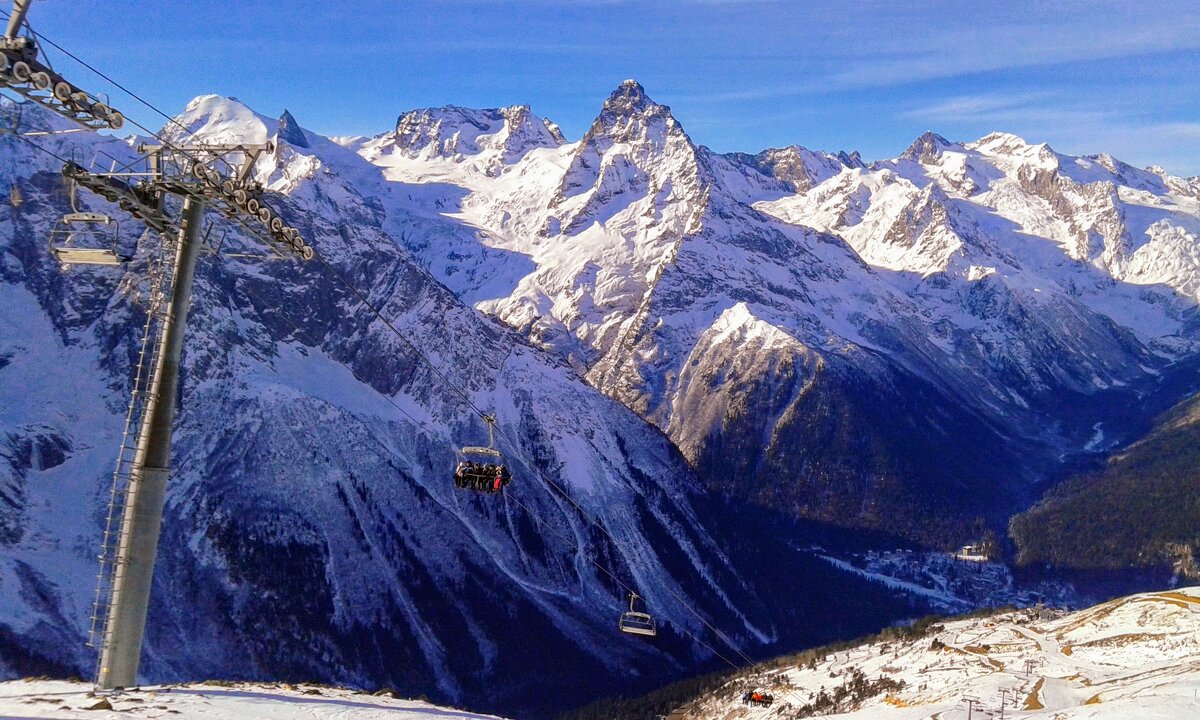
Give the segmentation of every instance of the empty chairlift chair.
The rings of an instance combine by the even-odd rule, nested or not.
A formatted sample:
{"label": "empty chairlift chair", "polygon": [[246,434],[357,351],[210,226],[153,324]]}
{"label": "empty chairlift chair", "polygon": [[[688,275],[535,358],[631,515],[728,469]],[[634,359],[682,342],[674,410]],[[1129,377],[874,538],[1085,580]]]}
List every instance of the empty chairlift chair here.
{"label": "empty chairlift chair", "polygon": [[647,613],[635,611],[635,602],[641,596],[631,592],[629,602],[629,610],[621,615],[619,622],[619,629],[625,633],[652,637],[657,635],[657,627],[655,619]]}
{"label": "empty chairlift chair", "polygon": [[489,435],[489,443],[488,447],[478,446],[465,446],[458,450],[454,475],[455,487],[461,489],[468,489],[484,493],[499,493],[511,480],[511,474],[504,461],[502,453],[495,448],[494,435],[495,417],[490,415],[483,418],[488,425]]}
{"label": "empty chairlift chair", "polygon": [[50,252],[62,265],[90,265],[119,266],[129,259],[119,254],[117,244],[119,233],[119,223],[114,219],[101,213],[87,212],[73,212],[62,217],[51,231],[49,239]]}

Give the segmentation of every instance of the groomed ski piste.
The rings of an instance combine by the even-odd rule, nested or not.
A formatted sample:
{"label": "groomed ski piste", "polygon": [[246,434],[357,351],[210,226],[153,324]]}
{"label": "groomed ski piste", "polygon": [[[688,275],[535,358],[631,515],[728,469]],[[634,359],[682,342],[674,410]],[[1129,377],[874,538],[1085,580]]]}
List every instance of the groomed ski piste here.
{"label": "groomed ski piste", "polygon": [[[913,639],[874,642],[818,657],[744,673],[717,690],[673,712],[670,720],[749,720],[819,716],[863,720],[959,720],[1002,717],[1009,718],[1042,718],[1057,720],[1193,720],[1200,717],[1200,586],[1129,596],[1066,615],[1051,611],[1030,609],[935,624],[926,635]],[[770,707],[743,705],[743,694],[760,687],[774,698]]]}
{"label": "groomed ski piste", "polygon": [[264,683],[203,683],[150,687],[98,697],[93,695],[91,683],[37,679],[0,682],[0,718],[7,720],[38,718],[103,720],[107,718],[172,718],[176,720],[403,720],[500,720],[494,716],[435,706],[428,703],[323,686]]}

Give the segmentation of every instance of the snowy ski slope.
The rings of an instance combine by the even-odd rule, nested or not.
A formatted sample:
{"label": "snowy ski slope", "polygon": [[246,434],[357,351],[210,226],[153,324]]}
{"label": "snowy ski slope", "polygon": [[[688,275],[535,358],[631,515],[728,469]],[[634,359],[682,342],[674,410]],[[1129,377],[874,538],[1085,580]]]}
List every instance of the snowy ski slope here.
{"label": "snowy ski slope", "polygon": [[[822,690],[831,696],[859,672],[868,680],[888,678],[902,683],[902,687],[844,703],[819,715],[859,720],[966,720],[970,704],[973,718],[999,717],[1002,698],[1006,718],[1052,718],[1056,720],[1131,720],[1144,718],[1182,720],[1200,717],[1200,587],[1137,594],[1053,618],[1032,609],[946,623],[915,640],[879,641],[831,654],[808,665],[787,665],[739,678],[671,715],[672,719],[755,719],[790,715],[788,709],[812,704]],[[770,708],[752,708],[741,703],[742,692],[758,685],[770,691],[776,700]]]}
{"label": "snowy ski slope", "polygon": [[[150,687],[105,698],[92,697],[90,684],[65,681],[20,680],[0,683],[0,718],[54,718],[58,720],[85,718],[104,720],[134,716],[145,718],[174,718],[178,720],[241,719],[250,720],[357,720],[371,718],[386,718],[390,720],[425,720],[437,718],[474,719],[495,718],[417,701],[396,699],[335,688],[270,684],[178,685]],[[104,709],[105,700],[111,708]]]}

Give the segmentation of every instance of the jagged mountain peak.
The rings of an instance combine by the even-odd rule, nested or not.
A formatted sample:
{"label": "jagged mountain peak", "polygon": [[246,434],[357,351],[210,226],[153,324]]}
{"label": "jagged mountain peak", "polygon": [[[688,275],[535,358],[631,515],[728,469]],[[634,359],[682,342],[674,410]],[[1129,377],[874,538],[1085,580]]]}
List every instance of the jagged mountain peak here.
{"label": "jagged mountain peak", "polygon": [[298,124],[293,115],[286,109],[279,119],[279,139],[287,142],[294,146],[305,148],[310,147],[303,130]]}
{"label": "jagged mountain peak", "polygon": [[[647,95],[642,85],[634,80],[626,80],[605,100],[600,114],[583,139],[585,143],[600,136],[607,135],[617,142],[629,141],[644,133],[645,125],[651,125],[661,121],[667,129],[682,133],[682,129],[671,113],[670,107],[656,102]],[[635,119],[644,119],[645,123],[631,121]]]}
{"label": "jagged mountain peak", "polygon": [[839,151],[833,156],[849,168],[856,168],[861,169],[866,167],[865,161],[864,163],[859,152],[856,150],[848,153],[845,151]]}
{"label": "jagged mountain peak", "polygon": [[653,106],[662,107],[649,98],[643,86],[635,80],[627,79],[612,92],[604,104],[604,110],[624,113],[637,111]]}
{"label": "jagged mountain peak", "polygon": [[[685,203],[693,205],[703,202],[699,151],[671,114],[669,107],[653,102],[637,81],[627,80],[606,100],[600,113],[574,151],[567,170],[550,205],[562,211],[547,223],[545,233],[556,234],[555,227],[569,233],[594,221],[603,205],[616,196],[654,198],[663,190],[667,194],[653,202]],[[658,224],[653,209],[647,206],[644,224]]]}
{"label": "jagged mountain peak", "polygon": [[900,158],[910,160],[924,164],[935,163],[944,150],[958,146],[942,136],[932,131],[927,131],[921,135],[901,154]]}

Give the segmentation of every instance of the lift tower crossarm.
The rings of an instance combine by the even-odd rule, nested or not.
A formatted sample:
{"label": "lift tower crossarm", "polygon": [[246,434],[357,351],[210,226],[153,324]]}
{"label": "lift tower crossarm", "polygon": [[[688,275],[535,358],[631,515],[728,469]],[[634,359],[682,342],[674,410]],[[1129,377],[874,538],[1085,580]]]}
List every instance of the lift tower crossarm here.
{"label": "lift tower crossarm", "polygon": [[14,0],[4,36],[0,40],[0,89],[8,89],[86,128],[94,130],[119,129],[124,125],[124,116],[96,96],[83,90],[66,79],[51,67],[40,52],[34,34],[19,36],[21,26],[25,24],[31,0]]}

